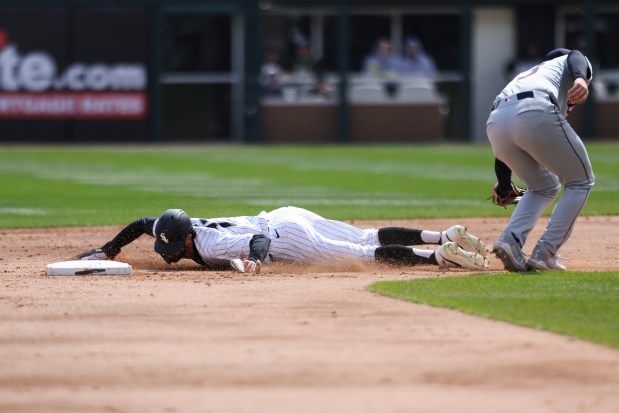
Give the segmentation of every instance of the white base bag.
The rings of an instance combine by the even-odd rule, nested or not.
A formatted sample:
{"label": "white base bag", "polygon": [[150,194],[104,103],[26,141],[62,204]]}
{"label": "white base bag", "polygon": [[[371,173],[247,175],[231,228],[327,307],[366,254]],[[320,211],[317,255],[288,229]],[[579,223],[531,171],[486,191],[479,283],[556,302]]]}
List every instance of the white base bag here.
{"label": "white base bag", "polygon": [[126,263],[108,260],[74,260],[72,261],[65,261],[53,263],[47,265],[47,275],[54,276],[104,275],[132,275],[132,267]]}

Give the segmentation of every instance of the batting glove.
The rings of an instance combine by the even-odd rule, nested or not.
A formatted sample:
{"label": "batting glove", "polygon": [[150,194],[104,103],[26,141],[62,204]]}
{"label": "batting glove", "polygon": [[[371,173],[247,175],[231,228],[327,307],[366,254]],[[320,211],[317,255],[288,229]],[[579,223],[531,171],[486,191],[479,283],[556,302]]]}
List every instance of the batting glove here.
{"label": "batting glove", "polygon": [[76,256],[77,260],[113,260],[114,257],[108,257],[106,253],[102,250],[102,249],[98,248],[83,253]]}
{"label": "batting glove", "polygon": [[231,267],[236,271],[241,273],[250,272],[260,273],[261,267],[261,261],[234,259],[230,261]]}

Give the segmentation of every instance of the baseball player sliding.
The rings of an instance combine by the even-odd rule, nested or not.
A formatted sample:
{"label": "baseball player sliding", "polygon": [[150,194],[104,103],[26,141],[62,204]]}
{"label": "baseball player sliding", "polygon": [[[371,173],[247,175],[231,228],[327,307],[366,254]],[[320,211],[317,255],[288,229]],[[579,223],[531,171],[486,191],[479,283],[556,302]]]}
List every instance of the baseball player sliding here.
{"label": "baseball player sliding", "polygon": [[[487,124],[487,134],[496,157],[495,170],[499,182],[496,191],[501,198],[517,190],[510,182],[513,170],[529,188],[521,192],[522,198],[517,204],[508,224],[493,247],[493,251],[509,271],[548,270],[566,270],[565,266],[558,261],[557,252],[568,239],[573,229],[576,219],[586,202],[595,180],[588,154],[582,141],[566,120],[574,105],[584,103],[589,95],[588,86],[592,79],[592,68],[588,59],[579,50],[557,49],[548,53],[544,62],[518,75],[503,89],[494,102]],[[529,259],[525,260],[522,248],[530,232],[543,212],[558,196],[562,185],[564,192],[558,201],[543,235],[536,244]]]}
{"label": "baseball player sliding", "polygon": [[[445,268],[464,268],[472,270],[482,270],[489,267],[485,244],[459,224],[441,232],[396,227],[389,227],[377,229],[361,229],[340,221],[326,219],[310,211],[300,208],[288,206],[254,216],[229,217],[210,219],[190,218],[187,213],[179,209],[166,210],[159,218],[144,217],[132,222],[111,240],[101,247],[78,255],[77,259],[113,259],[123,247],[144,234],[156,237],[154,249],[169,264],[184,258],[190,259],[212,270],[234,269],[241,272],[258,272],[262,264],[280,261],[303,263],[326,263],[350,260],[374,261],[403,266],[430,264]],[[411,245],[434,244],[441,246],[435,250],[412,248]]]}

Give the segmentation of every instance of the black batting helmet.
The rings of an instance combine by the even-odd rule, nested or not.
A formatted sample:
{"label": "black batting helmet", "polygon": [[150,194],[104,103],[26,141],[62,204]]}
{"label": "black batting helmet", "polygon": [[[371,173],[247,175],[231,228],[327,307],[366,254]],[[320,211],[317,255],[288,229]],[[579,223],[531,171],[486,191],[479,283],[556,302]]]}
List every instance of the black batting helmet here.
{"label": "black batting helmet", "polygon": [[154,249],[158,253],[169,263],[174,262],[179,260],[183,254],[187,237],[190,233],[192,229],[192,224],[190,218],[186,212],[180,209],[169,209],[162,214],[155,224],[155,233],[156,239]]}

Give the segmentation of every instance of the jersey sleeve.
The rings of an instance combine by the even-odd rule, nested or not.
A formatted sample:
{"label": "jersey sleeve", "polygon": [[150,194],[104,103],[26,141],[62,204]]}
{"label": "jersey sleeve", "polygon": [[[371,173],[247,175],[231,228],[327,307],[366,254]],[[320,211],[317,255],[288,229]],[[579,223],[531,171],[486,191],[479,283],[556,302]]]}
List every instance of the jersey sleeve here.
{"label": "jersey sleeve", "polygon": [[580,77],[586,80],[588,79],[588,74],[589,66],[585,57],[580,51],[574,50],[569,53],[567,60],[567,67],[569,72],[572,76],[573,81],[574,80]]}
{"label": "jersey sleeve", "polygon": [[205,262],[210,262],[216,260],[229,260],[249,256],[250,250],[250,242],[254,234],[233,234],[226,231],[222,231],[214,228],[204,227],[195,228],[196,235],[195,244],[199,254]]}
{"label": "jersey sleeve", "polygon": [[156,218],[148,217],[143,217],[129,224],[122,230],[110,241],[103,246],[101,248],[104,253],[109,256],[115,256],[120,252],[121,248],[137,239],[142,235],[147,234],[153,236],[153,227],[156,221]]}
{"label": "jersey sleeve", "polygon": [[250,251],[249,253],[248,260],[259,261],[263,262],[268,252],[271,242],[270,238],[262,234],[257,234],[252,237],[249,244]]}
{"label": "jersey sleeve", "polygon": [[508,194],[511,189],[511,180],[512,172],[510,168],[504,163],[497,158],[495,158],[495,173],[497,178],[498,184],[498,192],[501,194]]}

